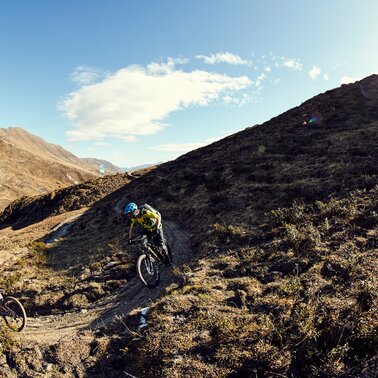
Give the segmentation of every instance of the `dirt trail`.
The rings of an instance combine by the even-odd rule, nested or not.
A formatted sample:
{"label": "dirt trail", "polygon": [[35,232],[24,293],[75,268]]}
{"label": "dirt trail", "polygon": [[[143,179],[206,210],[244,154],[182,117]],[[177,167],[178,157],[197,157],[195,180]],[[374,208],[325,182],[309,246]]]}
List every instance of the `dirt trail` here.
{"label": "dirt trail", "polygon": [[[123,289],[108,297],[93,304],[90,308],[76,312],[69,312],[59,315],[53,315],[29,318],[27,328],[23,333],[19,335],[20,339],[30,341],[51,345],[66,337],[72,337],[82,331],[89,329],[95,329],[110,323],[119,315],[129,313],[136,309],[145,307],[162,295],[165,289],[174,279],[172,268],[166,267],[161,267],[161,278],[159,286],[154,289],[150,289],[144,286],[137,275],[131,280],[127,284]],[[171,222],[164,222],[166,237],[171,245],[175,265],[179,266],[191,259],[190,234],[175,223]]]}

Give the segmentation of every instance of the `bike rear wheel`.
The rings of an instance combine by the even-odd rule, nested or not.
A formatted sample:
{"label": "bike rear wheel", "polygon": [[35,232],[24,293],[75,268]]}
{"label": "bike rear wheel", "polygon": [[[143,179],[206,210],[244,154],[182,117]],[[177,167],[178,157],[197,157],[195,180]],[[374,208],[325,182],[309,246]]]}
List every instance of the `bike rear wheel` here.
{"label": "bike rear wheel", "polygon": [[150,288],[154,288],[158,285],[160,278],[160,274],[157,262],[152,256],[144,254],[139,256],[137,263],[137,267],[138,273],[144,285]]}
{"label": "bike rear wheel", "polygon": [[2,304],[3,313],[2,314],[4,321],[8,328],[15,332],[21,332],[25,327],[27,322],[27,318],[25,310],[21,303],[14,297],[8,296],[4,300]]}

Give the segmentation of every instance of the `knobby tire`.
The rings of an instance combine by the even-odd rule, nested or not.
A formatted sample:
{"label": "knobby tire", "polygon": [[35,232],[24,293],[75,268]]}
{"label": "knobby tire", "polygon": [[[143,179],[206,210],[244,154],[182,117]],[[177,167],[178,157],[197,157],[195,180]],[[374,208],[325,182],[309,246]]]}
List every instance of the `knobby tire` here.
{"label": "knobby tire", "polygon": [[4,323],[10,329],[15,332],[21,332],[25,327],[27,322],[27,318],[25,310],[21,303],[15,298],[10,296],[6,296],[1,306],[9,313],[7,314],[3,314]]}
{"label": "knobby tire", "polygon": [[140,278],[144,285],[150,288],[154,288],[158,285],[160,278],[160,274],[157,262],[152,256],[147,256],[145,253],[139,256],[137,263],[137,270]]}

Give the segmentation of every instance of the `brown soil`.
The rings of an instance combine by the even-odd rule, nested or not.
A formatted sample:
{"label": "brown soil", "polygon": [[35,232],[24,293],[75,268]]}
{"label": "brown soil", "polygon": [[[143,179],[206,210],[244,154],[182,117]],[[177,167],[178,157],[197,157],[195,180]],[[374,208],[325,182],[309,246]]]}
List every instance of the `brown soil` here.
{"label": "brown soil", "polygon": [[[72,337],[85,330],[91,330],[109,325],[114,320],[117,315],[127,314],[135,310],[148,306],[163,294],[166,287],[175,279],[171,268],[167,267],[163,267],[161,274],[161,279],[158,287],[152,290],[143,285],[138,276],[135,275],[125,286],[116,292],[102,300],[89,305],[87,308],[74,312],[66,312],[62,314],[29,318],[28,327],[20,336],[20,340],[37,342],[41,344],[54,344],[64,337]],[[190,235],[177,224],[167,221],[165,225],[167,237],[172,247],[175,261],[175,265],[180,266],[190,260],[191,256],[190,240]]]}

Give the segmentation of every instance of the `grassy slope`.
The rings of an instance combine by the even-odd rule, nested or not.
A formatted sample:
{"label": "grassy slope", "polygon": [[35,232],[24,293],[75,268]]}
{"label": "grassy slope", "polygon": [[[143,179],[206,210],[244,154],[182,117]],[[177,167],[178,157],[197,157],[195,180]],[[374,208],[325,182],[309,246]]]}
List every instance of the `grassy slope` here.
{"label": "grassy slope", "polygon": [[[130,350],[129,358],[122,360],[131,366],[137,359],[147,375],[182,376],[273,376],[277,374],[303,376],[355,374],[363,368],[376,353],[377,298],[375,278],[378,272],[376,264],[377,204],[378,128],[378,104],[376,99],[366,98],[361,89],[369,88],[375,94],[378,89],[378,76],[373,76],[361,82],[334,90],[318,96],[262,125],[241,132],[205,148],[197,150],[161,167],[124,188],[125,200],[147,201],[161,210],[165,215],[185,223],[193,231],[200,261],[182,273],[182,283],[156,305],[150,316],[150,326],[139,343],[126,344]],[[271,219],[270,211],[290,205],[293,201],[309,204],[307,208],[299,205],[289,210],[276,212],[276,221]],[[303,126],[303,120],[318,116],[318,123]],[[350,193],[357,188],[371,192],[357,192],[349,198]],[[368,367],[370,375],[374,377],[374,367]]]}
{"label": "grassy slope", "polygon": [[378,186],[369,192],[359,191],[341,199],[305,206],[297,205],[270,213],[270,221],[260,227],[262,237],[243,244],[244,231],[240,228],[215,226],[207,244],[208,256],[200,259],[198,263],[184,270],[177,285],[169,289],[167,295],[153,307],[148,320],[150,325],[139,342],[130,343],[129,364],[137,354],[140,367],[148,376],[187,377],[205,376],[212,377],[241,376],[337,376],[342,375],[359,376],[367,365],[371,377],[375,376],[374,363],[369,367],[369,361],[376,356],[378,320],[378,266],[377,262],[378,218]]}
{"label": "grassy slope", "polygon": [[[114,210],[115,201],[119,198],[117,194],[120,188],[146,172],[142,170],[133,175],[119,174],[108,176],[59,190],[46,195],[35,197],[25,197],[15,201],[9,205],[2,215],[3,226],[10,225],[13,230],[7,238],[5,229],[1,232],[0,249],[5,251],[28,247],[28,252],[20,254],[18,258],[1,266],[0,287],[20,297],[25,305],[29,314],[46,314],[74,308],[83,308],[91,302],[107,295],[111,291],[125,284],[133,267],[130,258],[120,251],[126,226],[119,215]],[[45,246],[45,239],[42,235],[50,232],[58,224],[66,219],[81,214],[80,218],[73,220],[69,235]],[[111,266],[105,267],[111,262]]]}
{"label": "grassy slope", "polygon": [[[209,225],[215,223],[258,225],[262,222],[267,211],[284,206],[290,206],[294,199],[308,201],[343,195],[356,188],[373,188],[377,173],[378,150],[376,141],[378,137],[378,104],[362,95],[360,87],[361,82],[326,92],[269,121],[233,135],[211,145],[192,152],[164,165],[125,188],[124,195],[126,200],[145,201],[162,210],[166,216],[179,219],[197,232],[206,233]],[[378,75],[365,80],[374,87],[378,87]],[[315,124],[302,125],[312,116],[317,116],[319,120]]]}
{"label": "grassy slope", "polygon": [[126,173],[107,176],[54,191],[45,195],[30,197],[22,197],[8,205],[0,216],[0,226],[12,225],[14,229],[26,227],[28,225],[36,223],[49,217],[90,206],[127,184],[136,177]]}
{"label": "grassy slope", "polygon": [[[106,336],[115,339],[103,352],[104,358],[90,371],[94,375],[117,363],[120,369],[145,370],[145,376],[230,376],[290,374],[295,376],[345,373],[357,366],[363,366],[374,353],[376,336],[372,329],[376,306],[374,254],[373,243],[377,231],[376,212],[378,109],[376,98],[368,98],[361,92],[378,90],[378,76],[373,76],[363,81],[320,95],[266,123],[249,129],[163,165],[93,205],[91,211],[75,224],[71,235],[47,253],[47,269],[55,269],[73,277],[72,288],[92,274],[107,275],[103,269],[109,260],[120,259],[114,244],[121,241],[124,228],[123,220],[114,215],[114,200],[147,202],[159,209],[164,216],[185,224],[193,233],[193,242],[198,254],[198,261],[180,271],[177,286],[169,289],[168,295],[155,305],[149,317],[149,326],[137,343],[123,327],[105,331]],[[97,288],[82,292],[84,297],[72,299],[73,289],[47,286],[42,303],[63,308],[83,306]],[[276,212],[272,220],[271,211],[291,204],[294,200],[309,203],[308,207],[298,205],[290,210]],[[303,121],[313,116],[319,117],[315,124],[303,125]],[[358,188],[371,192],[357,192],[349,199],[351,191]]]}

